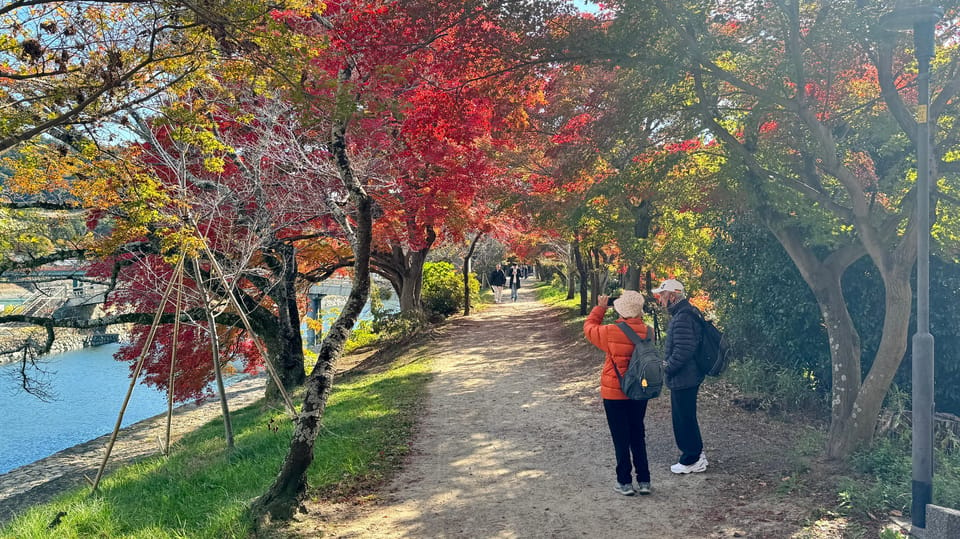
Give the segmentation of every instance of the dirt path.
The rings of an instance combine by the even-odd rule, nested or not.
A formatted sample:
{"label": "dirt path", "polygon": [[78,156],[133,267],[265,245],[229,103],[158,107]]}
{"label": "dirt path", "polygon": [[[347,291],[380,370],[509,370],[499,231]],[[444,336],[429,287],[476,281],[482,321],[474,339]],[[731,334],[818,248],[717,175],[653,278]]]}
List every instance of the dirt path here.
{"label": "dirt path", "polygon": [[819,501],[777,493],[779,484],[790,481],[791,464],[786,448],[795,443],[796,429],[729,405],[729,398],[720,398],[721,386],[705,386],[701,393],[701,423],[710,467],[706,473],[677,476],[668,471],[677,456],[670,425],[668,396],[652,401],[647,418],[647,440],[651,464],[653,495],[626,497],[614,493],[613,451],[597,388],[602,354],[585,343],[562,337],[562,322],[548,308],[532,299],[532,290],[522,288],[519,302],[492,306],[479,314],[447,324],[429,349],[436,371],[414,447],[403,471],[380,491],[345,503],[316,503],[308,505],[309,513],[287,530],[294,536],[352,538],[427,538],[614,537],[624,535],[643,538],[698,537],[792,537],[799,531]]}

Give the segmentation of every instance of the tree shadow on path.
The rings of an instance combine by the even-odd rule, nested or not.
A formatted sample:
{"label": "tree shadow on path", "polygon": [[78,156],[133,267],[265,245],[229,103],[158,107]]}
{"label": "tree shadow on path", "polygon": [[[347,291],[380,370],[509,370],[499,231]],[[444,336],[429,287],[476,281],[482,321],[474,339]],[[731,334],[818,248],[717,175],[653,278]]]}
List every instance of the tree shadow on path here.
{"label": "tree shadow on path", "polygon": [[[566,330],[559,312],[534,300],[530,287],[521,289],[519,301],[492,305],[472,317],[455,319],[438,329],[429,346],[416,352],[433,358],[435,372],[410,456],[403,469],[382,489],[336,503],[323,500],[306,504],[310,512],[284,530],[291,536],[414,538],[467,537],[612,537],[626,535],[644,538],[697,537],[797,537],[817,507],[832,503],[817,494],[796,495],[781,485],[789,483],[798,464],[788,457],[804,429],[732,406],[724,382],[710,382],[701,390],[700,419],[710,466],[705,474],[675,475],[668,471],[677,456],[672,434],[668,394],[651,402],[646,423],[653,489],[652,496],[625,497],[614,493],[614,458],[598,389],[602,353]],[[841,537],[828,534],[808,537]]]}

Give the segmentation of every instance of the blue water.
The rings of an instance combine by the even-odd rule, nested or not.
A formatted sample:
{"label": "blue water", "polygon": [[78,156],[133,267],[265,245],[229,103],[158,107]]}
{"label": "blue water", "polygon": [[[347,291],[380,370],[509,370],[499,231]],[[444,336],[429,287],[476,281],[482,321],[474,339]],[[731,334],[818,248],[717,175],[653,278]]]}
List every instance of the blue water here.
{"label": "blue water", "polygon": [[[112,432],[129,385],[129,366],[111,358],[120,345],[113,344],[67,352],[44,359],[43,368],[50,372],[46,378],[50,391],[56,395],[56,400],[44,402],[17,390],[13,379],[19,364],[0,365],[0,474],[38,460],[59,451]],[[165,394],[141,384],[137,384],[124,415],[123,427],[166,411],[167,399]]]}
{"label": "blue water", "polygon": [[[47,457],[59,451],[110,433],[114,426],[130,382],[128,364],[116,361],[111,357],[121,345],[114,344],[68,352],[45,358],[41,367],[50,374],[45,377],[49,390],[56,398],[46,403],[17,389],[16,376],[19,364],[0,365],[0,474]],[[122,427],[167,411],[167,395],[143,384],[137,384],[125,411]],[[339,311],[337,306],[324,310],[325,328],[329,328]],[[359,319],[371,319],[368,304]],[[384,302],[398,311],[398,301]]]}

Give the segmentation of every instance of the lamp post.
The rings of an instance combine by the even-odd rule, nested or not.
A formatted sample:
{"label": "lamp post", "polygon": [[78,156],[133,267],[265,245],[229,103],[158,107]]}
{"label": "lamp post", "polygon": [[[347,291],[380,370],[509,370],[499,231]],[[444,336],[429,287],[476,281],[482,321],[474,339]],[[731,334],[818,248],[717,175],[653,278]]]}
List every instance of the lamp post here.
{"label": "lamp post", "polygon": [[917,329],[912,341],[912,495],[911,515],[913,528],[926,529],[926,506],[932,502],[933,455],[934,375],[934,339],[929,330],[929,279],[930,209],[930,146],[931,130],[929,121],[930,87],[930,63],[935,54],[935,24],[943,15],[942,8],[927,4],[899,7],[881,18],[880,25],[889,30],[912,29],[918,69],[917,148],[917,185],[916,228],[918,236],[917,255]]}
{"label": "lamp post", "polygon": [[[321,335],[322,333],[322,318],[321,314],[322,300],[326,294],[321,293],[313,286],[307,293],[309,301],[307,314],[307,318],[309,318],[321,321]],[[307,346],[311,348],[316,345],[316,331],[308,326],[306,332],[307,342]]]}

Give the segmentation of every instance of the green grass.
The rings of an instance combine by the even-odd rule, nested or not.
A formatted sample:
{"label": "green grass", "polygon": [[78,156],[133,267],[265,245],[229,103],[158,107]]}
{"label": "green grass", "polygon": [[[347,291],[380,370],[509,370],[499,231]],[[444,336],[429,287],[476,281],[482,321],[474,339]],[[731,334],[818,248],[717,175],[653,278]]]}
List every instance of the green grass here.
{"label": "green grass", "polygon": [[[911,507],[912,452],[909,432],[900,435],[883,437],[877,440],[870,446],[855,453],[851,458],[853,469],[861,475],[841,478],[839,496],[842,506],[852,514],[863,515],[884,514],[893,509],[909,516]],[[935,448],[933,504],[954,508],[960,507],[960,454],[955,450]]]}
{"label": "green grass", "polygon": [[[250,502],[266,490],[273,481],[285,456],[293,428],[290,420],[281,409],[266,408],[257,404],[234,412],[235,450],[226,451],[221,420],[214,421],[179,440],[169,458],[155,457],[119,469],[102,480],[99,493],[91,497],[89,487],[66,493],[50,503],[33,507],[0,528],[0,537],[21,539],[40,538],[245,538],[250,531],[246,510]],[[324,429],[316,444],[315,458],[307,477],[313,493],[328,494],[353,491],[382,481],[398,468],[401,457],[408,452],[408,441],[430,376],[428,360],[421,360],[381,373],[338,379],[324,416]],[[60,512],[66,513],[54,529],[48,527]]]}
{"label": "green grass", "polygon": [[560,318],[564,327],[564,331],[570,335],[582,336],[582,324],[587,316],[580,314],[580,297],[578,292],[572,299],[566,299],[567,292],[566,289],[559,289],[547,283],[539,282],[533,284],[536,298],[545,304],[561,311]]}

